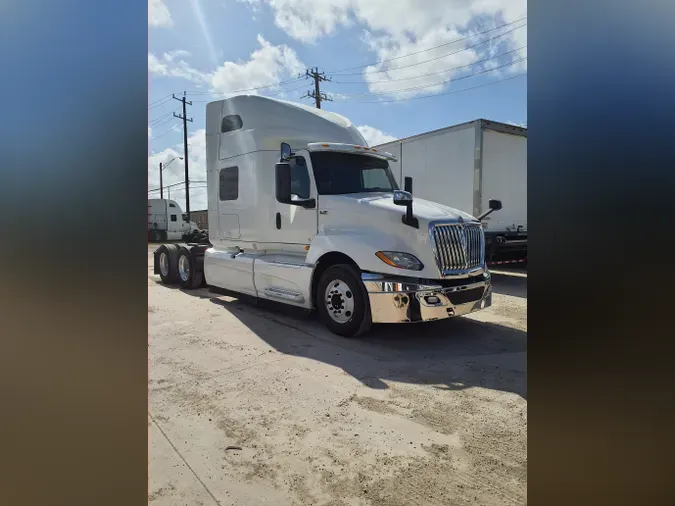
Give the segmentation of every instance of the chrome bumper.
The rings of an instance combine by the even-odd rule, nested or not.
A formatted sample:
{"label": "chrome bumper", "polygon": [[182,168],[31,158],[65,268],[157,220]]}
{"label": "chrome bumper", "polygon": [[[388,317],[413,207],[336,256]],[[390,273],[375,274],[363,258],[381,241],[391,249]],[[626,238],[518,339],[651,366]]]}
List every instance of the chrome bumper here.
{"label": "chrome bumper", "polygon": [[431,283],[423,284],[403,277],[397,278],[364,272],[362,277],[369,299],[373,323],[402,323],[432,321],[466,314],[489,307],[492,301],[492,289],[490,277],[481,277],[480,281],[472,280],[464,285],[445,287]]}

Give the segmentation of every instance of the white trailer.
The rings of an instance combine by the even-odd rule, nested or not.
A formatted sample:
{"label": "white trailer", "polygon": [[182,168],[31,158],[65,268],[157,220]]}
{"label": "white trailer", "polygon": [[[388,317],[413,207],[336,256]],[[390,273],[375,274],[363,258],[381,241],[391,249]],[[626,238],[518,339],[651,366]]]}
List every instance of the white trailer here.
{"label": "white trailer", "polygon": [[477,217],[488,208],[489,199],[498,195],[504,206],[502,211],[483,218],[483,225],[485,232],[488,264],[496,264],[525,261],[527,256],[527,128],[480,119],[473,121],[386,143],[375,147],[393,153],[399,160],[390,164],[395,178],[400,185],[406,176],[415,178],[415,196],[441,203],[463,211]]}
{"label": "white trailer", "polygon": [[181,240],[184,234],[192,231],[198,229],[197,223],[192,222],[188,222],[185,215],[176,201],[168,199],[148,199],[148,240],[152,242]]}
{"label": "white trailer", "polygon": [[[484,237],[481,217],[412,196],[411,192],[400,190],[389,166],[397,160],[391,154],[368,147],[358,129],[347,119],[335,113],[260,96],[236,96],[206,105],[206,145],[209,245],[162,245],[154,254],[154,271],[166,283],[179,283],[187,289],[207,285],[214,291],[234,292],[316,311],[326,327],[338,335],[353,336],[366,332],[372,323],[422,322],[467,314],[491,306],[492,294],[491,278],[485,262]],[[493,200],[487,213],[501,208],[501,202]],[[406,187],[411,191],[413,183],[406,179]]]}

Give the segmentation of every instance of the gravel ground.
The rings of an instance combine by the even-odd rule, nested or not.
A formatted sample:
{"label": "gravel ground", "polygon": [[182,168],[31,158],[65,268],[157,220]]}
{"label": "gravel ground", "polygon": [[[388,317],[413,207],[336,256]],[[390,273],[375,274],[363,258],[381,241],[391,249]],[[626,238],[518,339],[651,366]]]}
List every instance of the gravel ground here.
{"label": "gravel ground", "polygon": [[152,271],[152,246],[148,249],[150,500],[151,505],[370,505],[377,506],[526,504],[527,424],[526,360],[527,278],[524,271],[495,271],[493,307],[470,316],[419,325],[379,325],[361,339],[344,339],[329,333],[313,317],[280,308],[246,303],[202,289],[191,292],[161,285]]}

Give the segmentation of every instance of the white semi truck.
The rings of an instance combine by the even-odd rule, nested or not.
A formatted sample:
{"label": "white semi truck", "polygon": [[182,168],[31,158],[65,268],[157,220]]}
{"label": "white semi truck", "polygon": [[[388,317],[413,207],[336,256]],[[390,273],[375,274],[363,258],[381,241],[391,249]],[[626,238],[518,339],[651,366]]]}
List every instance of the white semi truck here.
{"label": "white semi truck", "polygon": [[423,322],[467,314],[491,306],[492,294],[490,274],[486,265],[482,221],[489,212],[501,209],[501,202],[493,199],[484,215],[476,217],[451,207],[412,197],[412,179],[406,179],[405,191],[400,189],[389,167],[396,157],[369,146],[350,120],[335,113],[265,97],[243,95],[209,103],[206,109],[206,143],[208,214],[211,245],[162,245],[154,253],[154,271],[166,283],[180,283],[185,289],[208,285],[215,291],[224,290],[314,310],[330,331],[343,336],[357,336],[367,331],[372,323]]}
{"label": "white semi truck", "polygon": [[197,223],[187,221],[187,216],[182,211],[180,207],[176,201],[168,199],[148,199],[148,240],[152,242],[169,241],[181,240],[184,234],[191,232],[198,229]]}
{"label": "white semi truck", "polygon": [[393,153],[398,160],[390,163],[392,173],[399,184],[406,177],[413,177],[415,181],[415,196],[445,204],[476,216],[488,209],[488,199],[498,191],[505,210],[487,217],[483,221],[486,243],[486,257],[488,264],[525,263],[527,258],[527,128],[481,119],[469,122],[409,137],[376,146],[376,148]]}

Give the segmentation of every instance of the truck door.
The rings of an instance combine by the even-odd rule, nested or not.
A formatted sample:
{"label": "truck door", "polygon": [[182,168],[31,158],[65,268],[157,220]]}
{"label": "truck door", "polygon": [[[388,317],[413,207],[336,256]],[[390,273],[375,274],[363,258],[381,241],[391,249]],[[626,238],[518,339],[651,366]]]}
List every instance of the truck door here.
{"label": "truck door", "polygon": [[[277,202],[276,206],[275,227],[278,242],[289,244],[308,245],[316,234],[318,227],[318,206],[312,209]],[[292,199],[299,199],[318,198],[311,168],[311,161],[307,152],[301,152],[290,160],[291,168],[291,179]]]}

